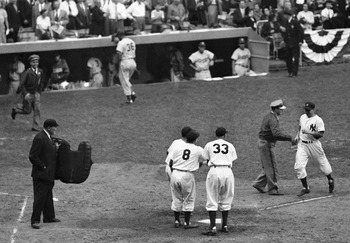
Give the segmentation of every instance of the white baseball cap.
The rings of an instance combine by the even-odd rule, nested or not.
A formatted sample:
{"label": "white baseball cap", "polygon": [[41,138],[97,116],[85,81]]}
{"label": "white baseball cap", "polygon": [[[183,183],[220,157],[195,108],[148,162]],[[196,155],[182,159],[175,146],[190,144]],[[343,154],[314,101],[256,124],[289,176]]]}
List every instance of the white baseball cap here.
{"label": "white baseball cap", "polygon": [[276,101],[271,102],[270,107],[273,108],[278,108],[283,110],[287,108],[283,105],[283,101],[280,99],[278,100],[274,100]]}

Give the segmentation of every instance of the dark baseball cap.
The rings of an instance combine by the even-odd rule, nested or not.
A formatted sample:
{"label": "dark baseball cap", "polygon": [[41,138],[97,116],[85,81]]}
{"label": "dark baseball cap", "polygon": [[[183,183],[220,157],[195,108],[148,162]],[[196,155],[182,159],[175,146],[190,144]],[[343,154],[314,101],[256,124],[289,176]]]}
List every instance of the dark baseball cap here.
{"label": "dark baseball cap", "polygon": [[217,137],[221,137],[228,133],[228,131],[223,127],[218,127],[216,130],[216,135]]}
{"label": "dark baseball cap", "polygon": [[197,45],[200,47],[206,47],[206,46],[205,42],[201,42]]}
{"label": "dark baseball cap", "polygon": [[312,102],[306,102],[304,106],[304,109],[307,110],[311,110],[315,109],[315,104]]}
{"label": "dark baseball cap", "polygon": [[186,139],[188,143],[193,143],[200,135],[197,131],[193,130],[192,130],[188,132],[186,136]]}
{"label": "dark baseball cap", "polygon": [[192,130],[194,129],[190,128],[192,127],[186,126],[184,127],[183,127],[181,131],[181,135],[182,137],[186,137],[187,134]]}
{"label": "dark baseball cap", "polygon": [[44,121],[44,128],[53,127],[57,127],[59,126],[56,121],[57,120],[52,119],[48,119]]}

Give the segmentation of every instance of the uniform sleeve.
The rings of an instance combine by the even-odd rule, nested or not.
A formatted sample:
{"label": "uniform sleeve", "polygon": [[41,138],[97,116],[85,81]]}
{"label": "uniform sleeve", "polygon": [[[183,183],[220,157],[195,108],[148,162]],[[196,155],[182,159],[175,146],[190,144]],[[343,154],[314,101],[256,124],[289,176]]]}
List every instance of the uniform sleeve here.
{"label": "uniform sleeve", "polygon": [[202,147],[198,146],[200,155],[198,162],[202,162],[206,161],[206,158],[205,151]]}
{"label": "uniform sleeve", "polygon": [[318,132],[324,132],[325,130],[324,122],[323,122],[322,118],[319,118],[317,122],[317,128]]}
{"label": "uniform sleeve", "polygon": [[207,51],[208,55],[210,60],[213,60],[214,56],[214,53],[213,53],[209,51]]}
{"label": "uniform sleeve", "polygon": [[232,145],[231,144],[232,156],[232,163],[234,161],[238,158],[235,147]]}
{"label": "uniform sleeve", "polygon": [[237,48],[233,53],[231,57],[231,59],[236,61],[238,59]]}
{"label": "uniform sleeve", "polygon": [[209,144],[206,144],[203,151],[203,157],[205,160],[209,160],[210,158]]}
{"label": "uniform sleeve", "polygon": [[116,49],[117,51],[118,52],[123,53],[123,48],[124,50],[123,45],[121,42],[119,42]]}
{"label": "uniform sleeve", "polygon": [[249,49],[247,49],[248,60],[249,59],[251,58],[251,53]]}
{"label": "uniform sleeve", "polygon": [[193,63],[197,62],[196,61],[196,57],[195,54],[197,53],[194,53],[190,55],[189,60]]}

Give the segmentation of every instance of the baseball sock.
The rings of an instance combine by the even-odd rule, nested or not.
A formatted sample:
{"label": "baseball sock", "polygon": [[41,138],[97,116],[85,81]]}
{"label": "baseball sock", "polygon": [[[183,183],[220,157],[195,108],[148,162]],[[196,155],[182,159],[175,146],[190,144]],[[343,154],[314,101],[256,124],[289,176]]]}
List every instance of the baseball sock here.
{"label": "baseball sock", "polygon": [[208,211],[209,213],[210,223],[210,227],[211,229],[216,226],[216,211]]}
{"label": "baseball sock", "polygon": [[305,178],[301,179],[302,184],[304,188],[308,189],[307,178],[306,176]]}
{"label": "baseball sock", "polygon": [[227,226],[228,215],[229,211],[222,211],[222,227]]}
{"label": "baseball sock", "polygon": [[175,221],[181,222],[180,221],[180,212],[178,212],[174,211]]}
{"label": "baseball sock", "polygon": [[330,173],[329,175],[327,175],[328,180],[333,180],[332,176],[331,175]]}
{"label": "baseball sock", "polygon": [[191,212],[184,212],[185,223],[188,225],[190,221]]}

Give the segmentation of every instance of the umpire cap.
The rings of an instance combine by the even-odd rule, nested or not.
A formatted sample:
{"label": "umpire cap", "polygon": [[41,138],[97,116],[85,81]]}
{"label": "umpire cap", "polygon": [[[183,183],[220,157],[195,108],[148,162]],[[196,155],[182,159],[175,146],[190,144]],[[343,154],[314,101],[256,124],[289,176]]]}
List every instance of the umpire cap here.
{"label": "umpire cap", "polygon": [[186,135],[186,139],[188,143],[193,143],[200,135],[197,131],[193,130],[192,130]]}
{"label": "umpire cap", "polygon": [[271,102],[270,107],[273,108],[277,108],[283,110],[287,108],[285,107],[282,100],[280,99],[278,100],[274,100],[276,101]]}
{"label": "umpire cap", "polygon": [[57,120],[52,119],[48,119],[44,121],[44,128],[53,127],[57,127],[59,126],[56,121]]}

